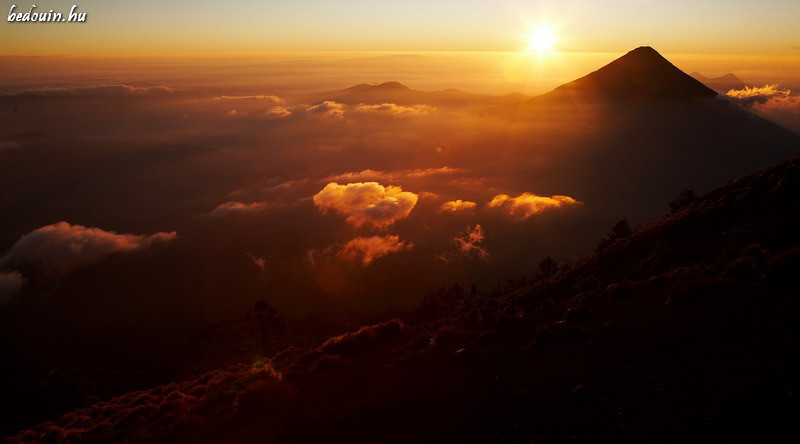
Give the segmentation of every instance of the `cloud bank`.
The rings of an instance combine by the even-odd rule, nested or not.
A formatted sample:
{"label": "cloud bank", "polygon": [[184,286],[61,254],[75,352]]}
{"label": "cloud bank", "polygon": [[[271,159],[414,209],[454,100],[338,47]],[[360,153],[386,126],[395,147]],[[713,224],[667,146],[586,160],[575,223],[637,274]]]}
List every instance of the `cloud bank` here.
{"label": "cloud bank", "polygon": [[98,228],[90,228],[80,225],[73,225],[63,221],[39,228],[21,237],[11,248],[4,258],[6,264],[31,264],[39,267],[48,273],[57,274],[68,273],[77,267],[95,262],[114,253],[129,252],[148,248],[156,243],[170,241],[177,237],[176,232],[160,232],[150,235],[119,234],[112,231],[105,231]]}
{"label": "cloud bank", "polygon": [[25,90],[15,94],[12,96],[25,97],[102,97],[145,96],[170,94],[174,92],[171,88],[164,86],[142,87],[137,87],[126,85],[100,85],[96,86],[69,88],[46,88]]}

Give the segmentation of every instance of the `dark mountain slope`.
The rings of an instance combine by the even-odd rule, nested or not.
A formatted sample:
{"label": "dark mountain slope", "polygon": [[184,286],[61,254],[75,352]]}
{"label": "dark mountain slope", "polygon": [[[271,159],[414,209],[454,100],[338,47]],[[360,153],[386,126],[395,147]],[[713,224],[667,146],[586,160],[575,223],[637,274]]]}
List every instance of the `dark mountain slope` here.
{"label": "dark mountain slope", "polygon": [[413,313],[327,340],[321,347],[289,349],[275,356],[269,366],[236,366],[213,372],[191,381],[131,394],[75,412],[22,433],[16,440],[65,439],[183,442],[315,442],[407,441],[488,442],[790,442],[800,430],[796,417],[800,411],[800,310],[797,299],[800,287],[800,157],[738,179],[702,197],[684,202],[683,207],[616,240],[571,268],[499,297],[456,288],[431,296]]}

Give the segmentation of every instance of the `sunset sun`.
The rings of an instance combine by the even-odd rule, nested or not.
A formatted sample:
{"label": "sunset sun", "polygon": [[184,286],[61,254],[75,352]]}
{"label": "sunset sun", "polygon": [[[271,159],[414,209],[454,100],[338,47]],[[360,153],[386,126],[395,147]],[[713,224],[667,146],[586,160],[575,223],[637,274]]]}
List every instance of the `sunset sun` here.
{"label": "sunset sun", "polygon": [[553,28],[545,25],[541,25],[531,29],[531,30],[527,37],[529,50],[533,50],[539,53],[551,53],[555,51],[555,46],[557,39],[555,31]]}

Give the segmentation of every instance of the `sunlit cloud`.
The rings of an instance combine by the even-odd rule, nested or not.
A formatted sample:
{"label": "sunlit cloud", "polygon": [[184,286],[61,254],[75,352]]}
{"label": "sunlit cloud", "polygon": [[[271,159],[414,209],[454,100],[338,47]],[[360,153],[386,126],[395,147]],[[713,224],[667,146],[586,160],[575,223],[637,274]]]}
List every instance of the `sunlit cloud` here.
{"label": "sunlit cloud", "polygon": [[741,90],[731,90],[727,92],[725,98],[746,107],[761,116],[795,131],[800,132],[800,96],[792,95],[789,89],[782,90],[776,85],[766,85],[762,87],[745,88]]}
{"label": "sunlit cloud", "polygon": [[334,101],[325,101],[321,103],[313,106],[311,106],[306,108],[306,111],[311,113],[324,115],[335,118],[343,118],[345,110],[345,105]]}
{"label": "sunlit cloud", "polygon": [[380,180],[388,182],[395,182],[406,179],[419,179],[463,174],[467,171],[459,168],[453,168],[446,166],[438,168],[410,169],[406,170],[386,171],[367,169],[359,171],[348,172],[330,176],[324,179],[325,181],[344,182],[350,182],[376,180]]}
{"label": "sunlit cloud", "polygon": [[383,103],[374,105],[360,104],[356,106],[354,110],[358,112],[384,113],[401,116],[411,116],[431,113],[436,111],[436,108],[428,105],[418,105],[404,106],[391,103]]}
{"label": "sunlit cloud", "polygon": [[115,232],[61,222],[39,228],[21,237],[11,248],[4,258],[5,263],[13,265],[25,263],[40,267],[47,273],[56,274],[67,273],[77,267],[92,263],[114,253],[124,253],[148,248],[157,243],[173,240],[178,236],[175,232],[160,232],[150,235],[119,234]]}
{"label": "sunlit cloud", "polygon": [[484,260],[489,256],[488,252],[479,245],[485,238],[484,230],[480,224],[477,224],[473,227],[467,226],[464,232],[452,239],[453,243],[456,245],[459,255],[466,257],[473,257]]}
{"label": "sunlit cloud", "polygon": [[457,213],[455,212],[473,211],[477,206],[476,202],[459,200],[450,201],[443,203],[440,207],[440,211],[444,212]]}
{"label": "sunlit cloud", "polygon": [[385,187],[376,182],[366,182],[350,183],[345,186],[331,181],[322,190],[313,196],[313,201],[323,215],[332,210],[345,217],[348,223],[358,228],[367,225],[377,228],[385,228],[395,223],[396,220],[408,217],[418,200],[418,195],[412,192],[404,191],[400,187],[392,186]]}
{"label": "sunlit cloud", "polygon": [[743,105],[750,105],[756,103],[760,103],[762,104],[774,98],[785,99],[789,97],[791,92],[790,90],[782,90],[778,88],[778,85],[772,84],[761,87],[746,87],[740,90],[729,90],[726,94],[727,97]]}
{"label": "sunlit cloud", "polygon": [[285,103],[285,100],[275,95],[246,95],[238,96],[224,95],[214,97],[214,100],[242,100],[265,101],[279,103]]}
{"label": "sunlit cloud", "polygon": [[0,271],[0,305],[6,304],[12,300],[20,290],[24,282],[22,275],[16,271],[15,271],[5,273]]}
{"label": "sunlit cloud", "polygon": [[263,211],[274,205],[266,202],[254,202],[249,204],[237,201],[229,201],[219,205],[207,215],[213,217],[220,217],[238,214],[249,214]]}
{"label": "sunlit cloud", "polygon": [[282,106],[275,106],[264,112],[262,114],[266,117],[270,119],[274,119],[286,117],[292,114],[286,107]]}
{"label": "sunlit cloud", "polygon": [[387,255],[391,253],[409,250],[413,248],[413,244],[402,241],[395,235],[389,235],[385,236],[357,237],[347,242],[339,251],[338,256],[343,259],[354,262],[360,262],[363,266],[367,266],[376,259]]}
{"label": "sunlit cloud", "polygon": [[519,220],[527,219],[534,215],[547,210],[577,205],[581,205],[582,203],[569,196],[555,195],[549,197],[536,195],[527,192],[515,197],[512,197],[506,194],[500,194],[495,196],[488,204],[488,208],[496,208]]}

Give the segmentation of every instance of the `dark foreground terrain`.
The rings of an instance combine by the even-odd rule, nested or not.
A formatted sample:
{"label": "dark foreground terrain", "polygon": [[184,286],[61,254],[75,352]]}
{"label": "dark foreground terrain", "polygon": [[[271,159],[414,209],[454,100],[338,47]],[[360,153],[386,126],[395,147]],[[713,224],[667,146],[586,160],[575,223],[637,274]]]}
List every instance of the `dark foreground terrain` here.
{"label": "dark foreground terrain", "polygon": [[49,441],[164,442],[670,442],[794,442],[800,429],[800,322],[800,231],[800,157],[736,180],[702,197],[673,202],[676,211],[630,232],[616,230],[589,258],[555,272],[544,267],[542,275],[515,290],[487,295],[457,286],[426,298],[417,310],[306,347],[290,347],[261,364],[233,364],[187,380],[131,393],[73,412],[18,434],[11,442]]}

